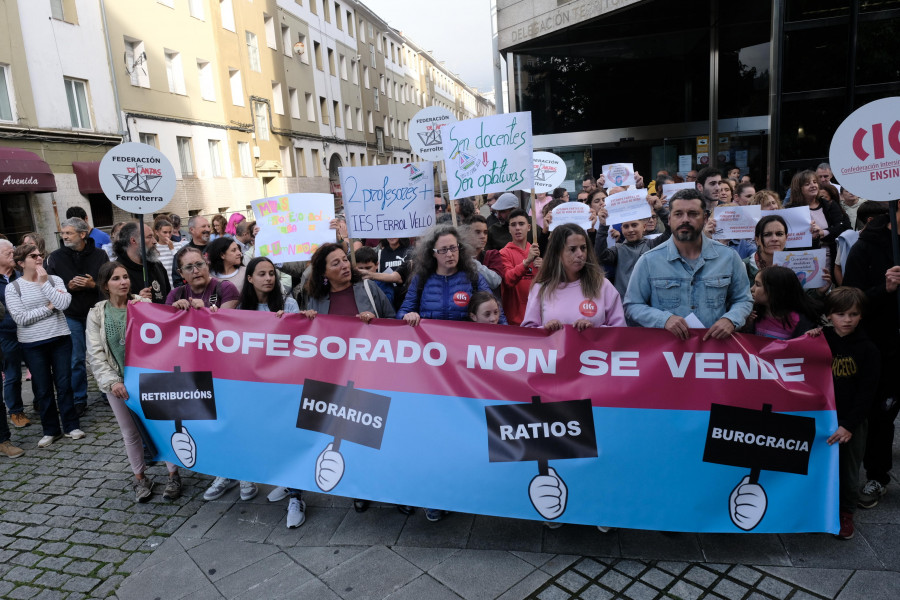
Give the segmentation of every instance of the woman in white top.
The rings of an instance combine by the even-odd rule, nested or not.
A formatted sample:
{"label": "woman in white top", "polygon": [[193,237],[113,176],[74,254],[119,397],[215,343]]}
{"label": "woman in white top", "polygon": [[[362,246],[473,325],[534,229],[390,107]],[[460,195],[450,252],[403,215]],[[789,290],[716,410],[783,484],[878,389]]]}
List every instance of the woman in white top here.
{"label": "woman in white top", "polygon": [[156,248],[159,254],[159,259],[166,271],[169,280],[170,286],[173,284],[172,267],[175,253],[183,246],[187,244],[186,238],[179,242],[172,242],[173,228],[171,221],[161,217],[154,222],[154,233],[157,241]]}
{"label": "woman in white top", "polygon": [[210,266],[211,276],[222,281],[229,281],[240,293],[244,286],[245,280],[245,268],[242,264],[243,256],[239,246],[232,237],[224,236],[210,243],[206,250]]}
{"label": "woman in white top", "polygon": [[26,362],[32,374],[32,383],[36,406],[40,411],[43,436],[37,445],[42,448],[50,445],[61,437],[64,431],[66,437],[77,440],[86,436],[80,429],[79,417],[75,408],[71,383],[71,358],[73,350],[70,332],[63,311],[70,305],[72,297],[60,277],[48,275],[43,265],[43,256],[34,244],[22,244],[15,250],[14,259],[23,275],[8,286],[6,296],[7,309],[17,325],[17,335]]}

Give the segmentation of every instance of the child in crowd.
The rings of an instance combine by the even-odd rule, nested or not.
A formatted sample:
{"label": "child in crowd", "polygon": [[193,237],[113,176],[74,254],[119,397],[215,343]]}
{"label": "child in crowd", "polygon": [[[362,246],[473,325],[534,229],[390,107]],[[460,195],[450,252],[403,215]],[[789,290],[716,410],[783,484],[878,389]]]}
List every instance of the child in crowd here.
{"label": "child in crowd", "polygon": [[861,290],[851,287],[840,287],[831,292],[825,299],[825,312],[833,327],[825,328],[824,334],[833,355],[832,369],[838,424],[838,428],[827,440],[828,444],[839,443],[839,486],[840,530],[836,537],[847,541],[854,536],[853,514],[857,505],[859,493],[859,473],[866,445],[867,422],[866,416],[877,389],[881,365],[880,352],[859,326],[864,310],[867,296]]}
{"label": "child in crowd", "polygon": [[481,291],[472,295],[468,307],[468,316],[471,321],[478,323],[498,324],[500,319],[500,309],[499,304],[495,296],[488,292]]}
{"label": "child in crowd", "polygon": [[669,235],[663,235],[650,239],[646,239],[647,227],[647,219],[623,222],[621,228],[621,237],[625,239],[611,247],[607,247],[606,235],[608,231],[608,227],[598,228],[598,244],[595,249],[600,263],[608,273],[611,268],[615,267],[615,274],[614,287],[623,299],[633,270],[640,256],[668,239]]}
{"label": "child in crowd", "polygon": [[[377,274],[378,270],[378,252],[372,247],[365,246],[355,250],[356,268],[361,273]],[[370,277],[384,293],[389,302],[393,303],[395,288],[393,284],[380,280],[375,277]]]}
{"label": "child in crowd", "polygon": [[813,302],[803,289],[796,274],[790,269],[780,266],[772,266],[762,269],[757,273],[751,286],[751,292],[754,302],[754,308],[744,328],[744,332],[782,340],[793,339],[815,328],[818,317],[818,312]]}

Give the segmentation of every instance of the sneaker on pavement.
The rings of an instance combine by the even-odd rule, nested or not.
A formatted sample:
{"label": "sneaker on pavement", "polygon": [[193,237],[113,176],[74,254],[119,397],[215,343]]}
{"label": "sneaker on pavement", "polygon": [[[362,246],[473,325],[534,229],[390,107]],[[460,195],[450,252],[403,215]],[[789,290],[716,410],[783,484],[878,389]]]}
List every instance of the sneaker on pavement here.
{"label": "sneaker on pavement", "polygon": [[286,522],[287,528],[296,528],[302,525],[305,521],[305,502],[297,497],[291,497],[289,501]]}
{"label": "sneaker on pavement", "polygon": [[446,513],[446,511],[439,509],[434,509],[426,508],[425,513],[426,519],[430,522],[437,522],[443,519]]}
{"label": "sneaker on pavement", "polygon": [[841,511],[839,516],[840,520],[840,528],[839,532],[835,537],[842,540],[851,540],[854,536],[855,530],[853,518],[853,513]]}
{"label": "sneaker on pavement", "polygon": [[255,483],[247,481],[240,481],[240,499],[243,501],[248,501],[256,497],[258,493],[258,488]]}
{"label": "sneaker on pavement", "polygon": [[869,509],[875,507],[883,496],[887,493],[887,488],[878,481],[876,480],[869,480],[861,490],[858,501],[858,506],[865,509]]}
{"label": "sneaker on pavement", "polygon": [[20,448],[15,446],[8,440],[7,441],[0,443],[0,454],[4,455],[10,458],[16,458],[24,454],[24,450]]}
{"label": "sneaker on pavement", "polygon": [[24,413],[15,413],[9,416],[12,423],[15,427],[20,428],[30,425],[31,421],[26,417]]}
{"label": "sneaker on pavement", "polygon": [[64,434],[66,438],[70,438],[74,440],[78,440],[84,438],[86,434],[82,430],[78,429],[74,429]]}
{"label": "sneaker on pavement", "polygon": [[203,498],[207,501],[217,500],[224,495],[224,493],[239,483],[237,481],[232,479],[221,477],[217,477],[205,492]]}
{"label": "sneaker on pavement", "polygon": [[611,527],[603,526],[599,526],[598,524],[597,529],[602,533],[608,533],[610,530],[611,532]]}
{"label": "sneaker on pavement", "polygon": [[289,491],[286,487],[278,486],[271,490],[267,496],[268,502],[277,502],[283,499],[289,495]]}
{"label": "sneaker on pavement", "polygon": [[182,482],[179,473],[176,472],[169,475],[163,494],[163,497],[168,500],[174,500],[178,498],[182,495]]}
{"label": "sneaker on pavement", "polygon": [[142,503],[149,501],[151,495],[152,481],[146,476],[142,479],[136,480],[133,484],[133,489],[135,493],[135,498],[137,502]]}
{"label": "sneaker on pavement", "polygon": [[46,435],[42,437],[38,443],[38,448],[45,448],[49,446],[62,437],[62,436],[58,434],[56,435]]}

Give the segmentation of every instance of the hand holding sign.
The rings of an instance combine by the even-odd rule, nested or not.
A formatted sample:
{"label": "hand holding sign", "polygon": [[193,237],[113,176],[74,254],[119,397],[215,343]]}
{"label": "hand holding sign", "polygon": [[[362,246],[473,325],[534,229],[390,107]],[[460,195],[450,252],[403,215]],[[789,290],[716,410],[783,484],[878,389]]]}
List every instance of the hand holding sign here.
{"label": "hand holding sign", "polygon": [[344,473],[345,467],[344,460],[339,451],[333,449],[334,444],[330,442],[318,457],[316,463],[316,482],[319,488],[326,492],[331,491],[340,481]]}
{"label": "hand holding sign", "polygon": [[745,531],[750,531],[757,526],[765,514],[767,507],[767,497],[763,488],[757,483],[751,481],[751,476],[748,475],[735,487],[730,496],[729,505],[729,513],[734,524]]}
{"label": "hand holding sign", "polygon": [[549,520],[559,517],[565,511],[567,499],[567,486],[552,467],[548,467],[546,475],[539,474],[532,479],[529,486],[529,497],[534,507],[541,516]]}
{"label": "hand holding sign", "polygon": [[171,444],[172,448],[179,460],[186,468],[191,469],[195,465],[197,456],[196,449],[196,444],[186,428],[182,426],[179,431],[176,431],[171,438]]}

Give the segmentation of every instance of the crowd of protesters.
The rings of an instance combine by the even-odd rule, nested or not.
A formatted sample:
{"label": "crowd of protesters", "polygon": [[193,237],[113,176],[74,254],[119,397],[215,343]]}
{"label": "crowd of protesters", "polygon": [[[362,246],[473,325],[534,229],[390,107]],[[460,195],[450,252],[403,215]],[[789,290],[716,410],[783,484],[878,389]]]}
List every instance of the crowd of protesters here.
{"label": "crowd of protesters", "polygon": [[[645,187],[652,217],[608,226],[607,196],[623,190],[586,175],[576,199],[563,187],[532,199],[526,194],[504,193],[454,201],[452,212],[442,195],[435,195],[435,226],[417,239],[350,240],[342,215],[333,221],[337,241],[319,246],[309,262],[280,263],[255,255],[254,238],[260,228],[240,215],[189,218],[185,232],[177,215],[161,215],[141,232],[137,223],[116,223],[111,240],[89,224],[83,210],[71,209],[59,232],[64,246],[47,257],[41,237],[31,232],[17,246],[0,239],[0,293],[5,311],[0,330],[4,377],[0,453],[14,459],[25,451],[12,444],[5,411],[16,430],[30,425],[21,400],[22,362],[29,368],[43,435],[36,445],[43,449],[65,436],[75,441],[86,436],[79,423],[87,402],[87,367],[111,406],[121,430],[131,470],[136,502],[152,496],[141,436],[124,402],[130,395],[123,382],[125,318],[133,302],[165,303],[181,310],[252,310],[311,319],[320,314],[353,316],[366,325],[375,319],[401,319],[412,326],[433,319],[560,330],[569,324],[579,331],[594,327],[654,327],[686,340],[696,328],[704,340],[746,333],[781,339],[823,335],[832,351],[838,426],[827,442],[840,444],[840,539],[853,538],[855,509],[876,507],[890,481],[895,417],[900,409],[900,342],[897,298],[900,272],[892,257],[891,239],[900,223],[890,223],[887,204],[863,200],[837,185],[827,164],[795,174],[783,200],[776,191],[759,188],[739,169],[689,171],[684,178],[696,185],[666,198],[664,185],[681,179],[662,171]],[[788,225],[777,209],[808,206],[812,247],[826,250],[827,264],[821,288],[805,290],[793,270],[775,265],[774,255],[787,247]],[[759,205],[763,212],[752,240],[714,240],[714,207]],[[582,202],[590,208],[590,228],[566,223],[553,228],[553,209],[567,202]],[[289,497],[287,527],[299,527],[306,519],[301,489],[276,488],[268,495],[271,502]],[[238,484],[243,501],[257,496],[257,484],[217,476],[203,497],[213,501]],[[178,467],[166,462],[169,474],[163,494],[169,500],[181,495]],[[428,521],[443,519],[445,511],[425,509]],[[356,498],[354,507],[363,512],[369,501]],[[636,173],[636,190],[646,186]],[[407,515],[413,507],[397,506]]]}

